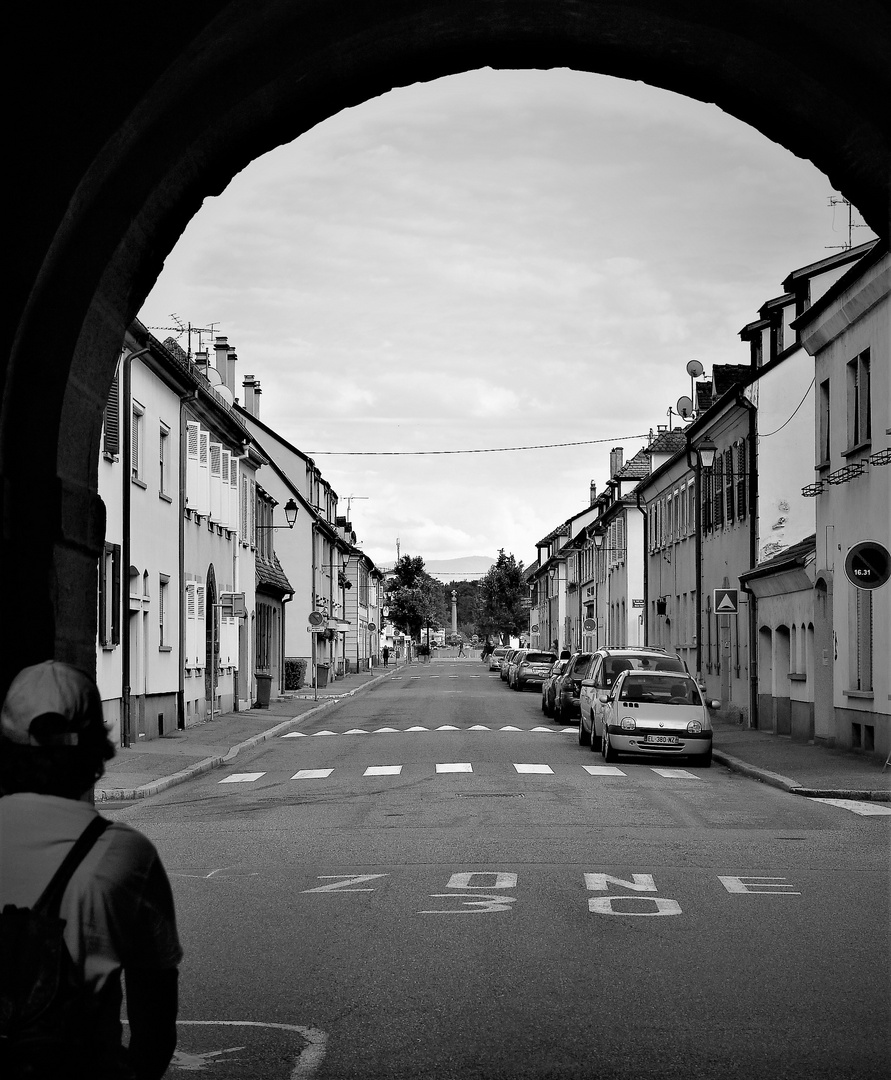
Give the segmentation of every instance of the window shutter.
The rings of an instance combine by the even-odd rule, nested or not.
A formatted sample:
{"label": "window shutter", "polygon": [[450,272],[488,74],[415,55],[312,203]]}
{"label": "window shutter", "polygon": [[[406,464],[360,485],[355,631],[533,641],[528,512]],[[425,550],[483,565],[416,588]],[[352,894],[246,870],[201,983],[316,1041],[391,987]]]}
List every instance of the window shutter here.
{"label": "window shutter", "polygon": [[242,473],[241,494],[240,516],[241,526],[241,541],[245,544],[249,544],[249,501],[250,483],[249,478],[246,473]]}
{"label": "window shutter", "polygon": [[737,519],[743,519],[747,513],[747,491],[746,486],[747,480],[746,439],[741,439],[738,444],[737,455],[737,478],[736,482],[737,498]]}
{"label": "window shutter", "polygon": [[112,584],[111,613],[112,631],[111,642],[115,645],[120,644],[121,638],[121,545],[114,544],[112,554]]}
{"label": "window shutter", "polygon": [[726,513],[726,519],[728,523],[732,523],[734,516],[734,505],[735,501],[734,496],[733,467],[733,451],[732,447],[728,447],[724,455],[725,491]]}
{"label": "window shutter", "polygon": [[205,608],[206,592],[206,585],[195,582],[196,605],[196,665],[204,668],[206,657],[206,612]]}
{"label": "window shutter", "polygon": [[199,446],[200,426],[198,422],[187,421],[186,427],[187,431],[186,446],[186,502],[189,509],[197,511],[200,499],[198,495],[199,481]]}
{"label": "window shutter", "polygon": [[229,508],[231,455],[230,451],[224,448],[221,455],[221,524],[228,528],[230,525],[230,512]]}
{"label": "window shutter", "polygon": [[716,455],[714,465],[712,470],[713,476],[713,514],[715,527],[720,527],[723,523],[723,502],[724,498],[723,485],[723,464],[721,455]]}
{"label": "window shutter", "polygon": [[249,507],[250,537],[250,543],[252,547],[256,547],[256,481],[250,480]]}
{"label": "window shutter", "polygon": [[120,454],[120,374],[116,373],[110,388],[105,410],[104,421],[104,450],[107,454],[116,456]]}
{"label": "window shutter", "polygon": [[135,408],[132,413],[131,436],[131,475],[136,478],[139,478],[141,473],[139,452],[140,450],[140,427],[141,415]]}

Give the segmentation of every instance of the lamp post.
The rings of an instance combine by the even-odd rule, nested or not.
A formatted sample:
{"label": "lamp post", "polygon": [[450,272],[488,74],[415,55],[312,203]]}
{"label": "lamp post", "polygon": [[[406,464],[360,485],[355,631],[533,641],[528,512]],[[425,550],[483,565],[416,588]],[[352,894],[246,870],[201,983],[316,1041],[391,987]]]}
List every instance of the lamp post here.
{"label": "lamp post", "polygon": [[286,521],[286,525],[278,525],[274,524],[264,525],[259,524],[254,527],[258,530],[281,529],[287,528],[293,530],[299,511],[298,505],[292,497],[287,502],[284,507]]}

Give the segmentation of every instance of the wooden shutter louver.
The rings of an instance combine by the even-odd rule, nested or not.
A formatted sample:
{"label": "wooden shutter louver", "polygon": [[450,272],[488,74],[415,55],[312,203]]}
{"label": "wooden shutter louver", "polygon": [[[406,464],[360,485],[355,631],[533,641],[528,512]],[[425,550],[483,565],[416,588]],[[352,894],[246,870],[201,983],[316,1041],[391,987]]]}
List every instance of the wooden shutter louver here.
{"label": "wooden shutter louver", "polygon": [[116,373],[110,388],[104,415],[104,453],[117,457],[120,453],[120,375]]}

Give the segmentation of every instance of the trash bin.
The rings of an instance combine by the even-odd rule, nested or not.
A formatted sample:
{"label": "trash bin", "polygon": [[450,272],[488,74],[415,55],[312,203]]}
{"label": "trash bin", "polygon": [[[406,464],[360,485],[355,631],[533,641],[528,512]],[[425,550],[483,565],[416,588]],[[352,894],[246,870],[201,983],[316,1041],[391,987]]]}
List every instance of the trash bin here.
{"label": "trash bin", "polygon": [[320,688],[328,686],[329,670],[329,664],[316,664],[316,687]]}
{"label": "trash bin", "polygon": [[257,685],[257,699],[253,706],[257,708],[268,708],[270,703],[272,676],[265,673],[255,673],[255,677]]}

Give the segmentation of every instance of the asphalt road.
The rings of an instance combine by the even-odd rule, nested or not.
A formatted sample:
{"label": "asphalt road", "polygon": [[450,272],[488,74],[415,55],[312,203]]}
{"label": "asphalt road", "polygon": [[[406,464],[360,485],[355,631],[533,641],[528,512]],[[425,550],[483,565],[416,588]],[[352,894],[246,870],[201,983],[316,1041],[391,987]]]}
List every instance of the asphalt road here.
{"label": "asphalt road", "polygon": [[180,1049],[168,1076],[205,1071],[217,1078],[360,1080],[730,1078],[868,1080],[889,1075],[889,817],[863,817],[766,787],[715,765],[706,770],[674,761],[621,761],[605,774],[602,760],[541,714],[538,693],[515,694],[478,664],[439,663],[411,668],[300,729],[237,758],[230,767],[109,814],[137,826],[157,843],[172,879],[186,958],[182,967]]}

